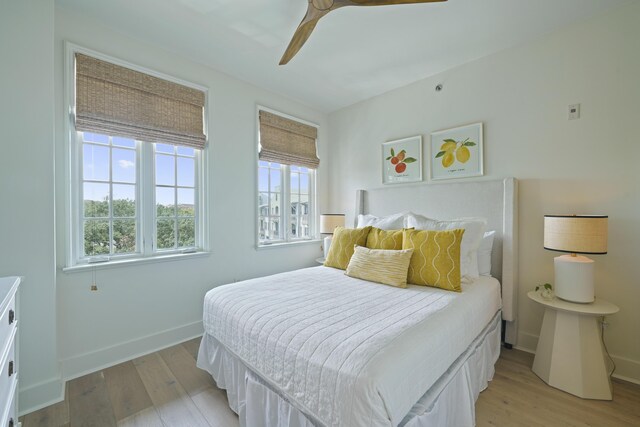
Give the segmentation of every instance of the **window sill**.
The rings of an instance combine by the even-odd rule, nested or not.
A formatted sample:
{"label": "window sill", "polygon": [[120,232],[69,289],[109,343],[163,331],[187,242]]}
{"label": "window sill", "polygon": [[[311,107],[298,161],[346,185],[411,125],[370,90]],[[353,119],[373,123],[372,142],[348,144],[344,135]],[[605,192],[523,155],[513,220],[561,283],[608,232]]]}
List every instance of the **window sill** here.
{"label": "window sill", "polygon": [[143,258],[127,259],[111,261],[99,263],[81,264],[62,268],[62,271],[66,273],[75,273],[80,272],[114,268],[156,263],[206,257],[210,256],[210,252],[202,251],[203,252],[187,253],[176,253]]}
{"label": "window sill", "polygon": [[323,242],[319,239],[313,239],[309,240],[303,240],[288,242],[281,242],[269,244],[259,244],[256,246],[256,250],[272,249],[277,248],[289,247],[294,246],[314,244],[320,244]]}

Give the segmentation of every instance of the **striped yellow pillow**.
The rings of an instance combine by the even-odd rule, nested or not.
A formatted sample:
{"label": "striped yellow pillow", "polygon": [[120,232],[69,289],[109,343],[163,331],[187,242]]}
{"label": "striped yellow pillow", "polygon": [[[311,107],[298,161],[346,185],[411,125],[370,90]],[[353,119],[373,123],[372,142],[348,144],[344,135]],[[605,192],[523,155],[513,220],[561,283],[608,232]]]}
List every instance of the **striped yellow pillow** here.
{"label": "striped yellow pillow", "polygon": [[460,246],[465,229],[458,229],[442,231],[405,229],[403,237],[403,249],[414,249],[409,268],[407,281],[411,284],[431,286],[453,291],[461,292],[460,259]]}
{"label": "striped yellow pillow", "polygon": [[374,227],[373,227],[367,236],[366,247],[372,249],[400,250],[402,249],[403,235],[403,230],[384,230]]}
{"label": "striped yellow pillow", "polygon": [[364,246],[368,235],[372,227],[368,226],[363,228],[349,229],[341,227],[337,227],[334,232],[329,252],[324,264],[326,266],[345,270],[354,251],[354,245]]}
{"label": "striped yellow pillow", "polygon": [[347,268],[345,274],[352,277],[402,288],[407,288],[407,273],[411,259],[413,249],[399,250],[387,250],[371,249],[360,246],[356,246]]}

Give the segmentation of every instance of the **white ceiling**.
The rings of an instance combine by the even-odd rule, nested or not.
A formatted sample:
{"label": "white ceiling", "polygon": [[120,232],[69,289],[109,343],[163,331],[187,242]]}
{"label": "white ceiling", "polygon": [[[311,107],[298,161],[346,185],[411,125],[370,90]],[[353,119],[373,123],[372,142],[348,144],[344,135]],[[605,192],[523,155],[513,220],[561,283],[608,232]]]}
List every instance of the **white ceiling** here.
{"label": "white ceiling", "polygon": [[625,0],[452,0],[442,3],[370,7],[346,7],[332,12],[321,20],[306,44],[287,66],[277,65],[306,9],[307,0],[56,0],[57,4],[94,17],[119,31],[152,43],[256,85],[290,97],[325,112],[330,112],[506,48],[519,44],[629,1]]}

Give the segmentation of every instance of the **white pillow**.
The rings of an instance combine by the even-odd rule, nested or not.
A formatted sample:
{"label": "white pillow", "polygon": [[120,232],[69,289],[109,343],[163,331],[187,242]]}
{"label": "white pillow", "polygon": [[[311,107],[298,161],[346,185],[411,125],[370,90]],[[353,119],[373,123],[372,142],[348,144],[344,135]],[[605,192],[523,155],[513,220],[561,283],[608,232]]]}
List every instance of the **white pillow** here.
{"label": "white pillow", "polygon": [[[404,228],[411,228],[415,226],[409,226],[409,221],[413,224],[418,223],[423,223],[427,221],[437,221],[437,220],[429,218],[419,214],[410,211],[405,214]],[[408,219],[411,218],[411,221]]]}
{"label": "white pillow", "polygon": [[461,244],[461,257],[460,262],[462,279],[466,282],[474,281],[473,279],[479,277],[477,251],[484,233],[486,225],[486,219],[482,218],[463,218],[445,221],[440,221],[413,214],[411,214],[407,217],[406,228],[415,228],[419,230],[441,230],[464,229],[465,231]]}
{"label": "white pillow", "polygon": [[373,215],[365,215],[359,214],[357,221],[357,228],[362,228],[366,226],[372,226],[384,230],[396,230],[404,228],[405,218],[408,214],[408,212],[403,212],[394,214],[384,217],[377,217]]}
{"label": "white pillow", "polygon": [[492,230],[492,231],[485,232],[479,247],[477,251],[478,269],[480,276],[491,276],[491,259],[492,249],[494,238],[496,232]]}

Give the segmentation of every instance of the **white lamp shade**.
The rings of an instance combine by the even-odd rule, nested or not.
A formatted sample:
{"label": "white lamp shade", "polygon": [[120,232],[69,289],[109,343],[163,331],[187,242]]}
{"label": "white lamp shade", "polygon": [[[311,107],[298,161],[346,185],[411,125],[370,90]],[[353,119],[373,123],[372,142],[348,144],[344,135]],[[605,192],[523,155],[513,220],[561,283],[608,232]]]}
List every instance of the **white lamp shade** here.
{"label": "white lamp shade", "polygon": [[607,254],[608,217],[601,215],[545,215],[544,220],[544,248],[550,250],[572,253],[589,254]]}
{"label": "white lamp shade", "polygon": [[345,214],[320,214],[320,234],[333,234],[336,227],[344,227],[345,223]]}

